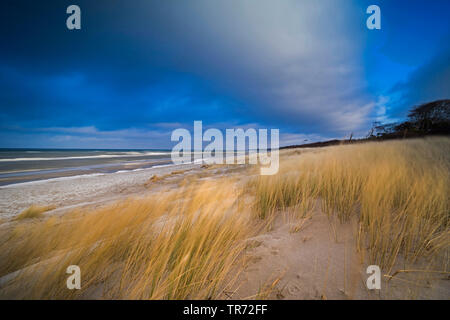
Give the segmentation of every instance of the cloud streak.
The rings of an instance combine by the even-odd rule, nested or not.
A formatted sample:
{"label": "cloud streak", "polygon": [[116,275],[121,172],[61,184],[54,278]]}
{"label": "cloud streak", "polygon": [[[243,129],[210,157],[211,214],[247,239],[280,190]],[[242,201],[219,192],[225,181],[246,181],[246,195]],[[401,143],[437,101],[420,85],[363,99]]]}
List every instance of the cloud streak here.
{"label": "cloud streak", "polygon": [[[170,146],[170,132],[176,126],[190,126],[194,120],[202,120],[205,126],[225,128],[248,126],[279,128],[286,137],[309,135],[334,138],[366,130],[373,118],[390,118],[392,111],[405,110],[407,104],[448,94],[444,84],[448,76],[444,56],[410,77],[408,82],[397,86],[392,94],[372,89],[370,79],[382,85],[386,74],[390,74],[389,83],[396,83],[401,76],[388,70],[392,64],[377,47],[385,32],[389,35],[386,47],[398,61],[399,53],[412,56],[395,46],[398,34],[389,29],[378,34],[369,34],[365,26],[365,5],[355,1],[266,0],[186,1],[135,0],[132,5],[124,1],[112,4],[105,0],[91,1],[79,0],[77,4],[82,8],[82,30],[73,32],[66,30],[64,22],[65,9],[71,2],[64,0],[52,4],[16,1],[8,3],[7,15],[0,19],[0,36],[4,41],[0,53],[0,127],[0,145],[11,145],[5,142],[13,136],[18,142],[39,141],[39,145],[45,146],[45,139],[54,147],[51,137],[62,136],[67,128],[78,128],[79,132],[66,132],[66,139],[113,139],[113,134],[124,141],[128,139],[128,147],[142,146],[141,134],[156,146]],[[388,11],[384,25],[387,29],[406,1],[399,7],[390,2],[382,5]],[[385,62],[369,67],[367,50],[376,50],[375,56]],[[402,95],[403,106],[394,107],[385,105],[393,101],[391,95]],[[376,71],[379,76],[367,77],[367,70]],[[414,59],[404,59],[411,63],[420,55],[414,53]],[[399,67],[397,73],[407,69]],[[426,30],[434,30],[430,24]]]}

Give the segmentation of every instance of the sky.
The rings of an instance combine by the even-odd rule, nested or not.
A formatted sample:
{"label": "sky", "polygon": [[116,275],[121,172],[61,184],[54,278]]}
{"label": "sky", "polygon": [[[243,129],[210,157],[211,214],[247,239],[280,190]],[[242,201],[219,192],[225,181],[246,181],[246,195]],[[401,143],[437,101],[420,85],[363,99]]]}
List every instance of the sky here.
{"label": "sky", "polygon": [[[204,128],[275,128],[280,130],[280,145],[288,145],[353,136],[365,136],[374,121],[389,122],[402,121],[413,106],[426,102],[450,97],[450,0],[387,0],[383,1],[329,0],[189,0],[183,1],[149,0],[44,1],[2,0],[0,7],[0,148],[171,148],[175,143],[169,139],[175,128],[192,129],[194,120],[202,120]],[[66,28],[67,8],[72,3],[81,8],[81,30],[70,30]],[[373,3],[381,8],[381,30],[368,30],[366,8]]]}

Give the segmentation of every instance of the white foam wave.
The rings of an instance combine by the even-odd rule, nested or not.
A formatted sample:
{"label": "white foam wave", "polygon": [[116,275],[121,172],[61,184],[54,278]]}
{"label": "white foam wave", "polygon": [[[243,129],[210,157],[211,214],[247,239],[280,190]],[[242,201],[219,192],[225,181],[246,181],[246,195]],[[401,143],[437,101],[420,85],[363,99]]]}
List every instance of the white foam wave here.
{"label": "white foam wave", "polygon": [[0,162],[7,162],[28,161],[37,161],[56,160],[60,160],[83,159],[107,158],[131,157],[132,156],[146,156],[165,155],[169,155],[171,152],[147,152],[143,153],[135,152],[128,152],[125,154],[109,154],[90,156],[84,156],[62,157],[46,157],[48,158],[40,157],[18,158],[9,158],[11,159],[6,158],[0,159]]}

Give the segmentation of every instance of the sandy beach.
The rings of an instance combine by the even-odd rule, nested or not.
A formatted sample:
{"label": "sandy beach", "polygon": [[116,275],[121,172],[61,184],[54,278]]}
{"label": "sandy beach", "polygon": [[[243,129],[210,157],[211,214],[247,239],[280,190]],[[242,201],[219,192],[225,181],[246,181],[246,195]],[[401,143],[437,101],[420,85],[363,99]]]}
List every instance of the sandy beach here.
{"label": "sandy beach", "polygon": [[[361,240],[361,226],[359,214],[355,214],[343,223],[338,214],[329,215],[323,199],[317,198],[291,206],[277,207],[262,219],[252,218],[256,209],[254,184],[270,182],[270,190],[278,188],[279,178],[261,179],[256,167],[247,165],[203,165],[199,163],[174,166],[165,166],[132,171],[59,178],[4,186],[0,187],[1,215],[0,234],[7,235],[21,226],[40,237],[34,227],[47,228],[47,221],[57,218],[56,225],[80,219],[94,219],[85,228],[97,223],[119,229],[112,234],[119,237],[126,236],[120,243],[140,239],[138,235],[122,234],[123,230],[135,228],[129,222],[121,228],[121,219],[151,219],[152,213],[145,208],[149,205],[162,214],[157,214],[150,230],[158,230],[192,214],[194,218],[189,223],[189,233],[203,232],[223,212],[225,219],[218,223],[231,223],[217,230],[226,232],[224,253],[234,255],[226,270],[221,272],[215,299],[445,299],[450,296],[448,273],[444,268],[449,243],[443,238],[444,250],[430,260],[426,255],[412,262],[400,254],[383,268],[382,290],[368,290],[366,284],[367,276],[366,267],[371,264],[371,253]],[[122,269],[122,263],[95,267],[94,273],[106,268],[110,277],[100,279],[80,293],[76,298],[87,299],[120,298],[147,298],[131,291],[122,296],[114,291],[108,292],[107,288],[116,284],[119,278],[128,279],[127,271]],[[0,296],[8,298],[28,297],[27,292],[17,288],[16,276],[23,272],[34,274],[49,264],[58,268],[65,263],[55,261],[34,259],[24,268],[3,274],[0,278]],[[280,153],[288,176],[299,174],[293,166],[299,161],[322,161],[324,155],[331,155],[337,152],[371,147],[350,146],[300,150],[287,150]],[[31,205],[52,205],[51,209],[38,218],[17,221],[16,216]],[[235,241],[228,240],[228,232],[242,233]],[[143,279],[153,276],[138,268],[137,274]],[[203,211],[204,222],[195,222],[199,211]],[[95,263],[99,263],[109,255],[101,252]],[[186,298],[201,292],[201,285],[196,292],[186,293]],[[84,241],[83,236],[74,233],[75,241]],[[167,240],[160,244],[169,248],[173,243]],[[171,298],[163,293],[152,298]],[[199,269],[193,276],[202,277],[203,272]],[[140,261],[141,257],[132,257],[133,261]],[[221,247],[216,247],[214,252],[221,252]],[[284,198],[288,191],[284,189]],[[155,253],[148,253],[153,258]]]}
{"label": "sandy beach", "polygon": [[142,193],[148,192],[144,185],[152,176],[169,174],[174,171],[185,170],[199,170],[201,164],[188,164],[184,165],[175,165],[159,166],[145,169],[129,170],[121,172],[109,173],[97,173],[49,179],[13,184],[4,186],[0,186],[0,218],[9,218],[13,217],[25,209],[32,205],[46,205],[51,204],[56,206],[55,212],[60,212],[66,209],[81,205],[100,203]]}

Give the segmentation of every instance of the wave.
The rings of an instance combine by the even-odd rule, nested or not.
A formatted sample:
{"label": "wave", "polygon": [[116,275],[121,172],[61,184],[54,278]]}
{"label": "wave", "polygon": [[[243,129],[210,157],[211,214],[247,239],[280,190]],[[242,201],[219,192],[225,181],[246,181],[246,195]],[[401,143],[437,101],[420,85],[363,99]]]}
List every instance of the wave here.
{"label": "wave", "polygon": [[128,170],[120,170],[112,173],[110,174],[122,173],[135,172],[144,170],[153,168],[151,167],[149,168],[140,168]]}
{"label": "wave", "polygon": [[41,184],[50,182],[59,181],[71,180],[81,178],[87,178],[99,176],[113,175],[118,174],[135,172],[160,168],[167,167],[193,164],[195,162],[189,162],[191,163],[177,164],[172,163],[161,165],[157,165],[147,168],[139,168],[128,170],[121,170],[113,172],[105,173],[95,173],[83,174],[68,176],[50,178],[23,182],[13,183],[1,186],[0,185],[0,189],[13,188],[22,187],[20,186],[28,185]]}
{"label": "wave", "polygon": [[71,180],[79,178],[89,177],[102,176],[107,174],[105,173],[92,173],[90,174],[84,174],[71,176],[61,177],[52,178],[46,179],[29,181],[16,183],[0,186],[0,189],[14,188],[19,187],[25,185],[29,185],[46,183],[50,182],[57,181]]}
{"label": "wave", "polygon": [[0,162],[6,162],[29,161],[38,161],[57,160],[61,160],[84,159],[108,158],[132,157],[135,156],[147,156],[166,155],[170,155],[170,152],[147,152],[143,153],[137,152],[128,152],[124,154],[108,154],[88,156],[83,156],[61,157],[39,157],[17,158],[6,158],[0,159]]}

